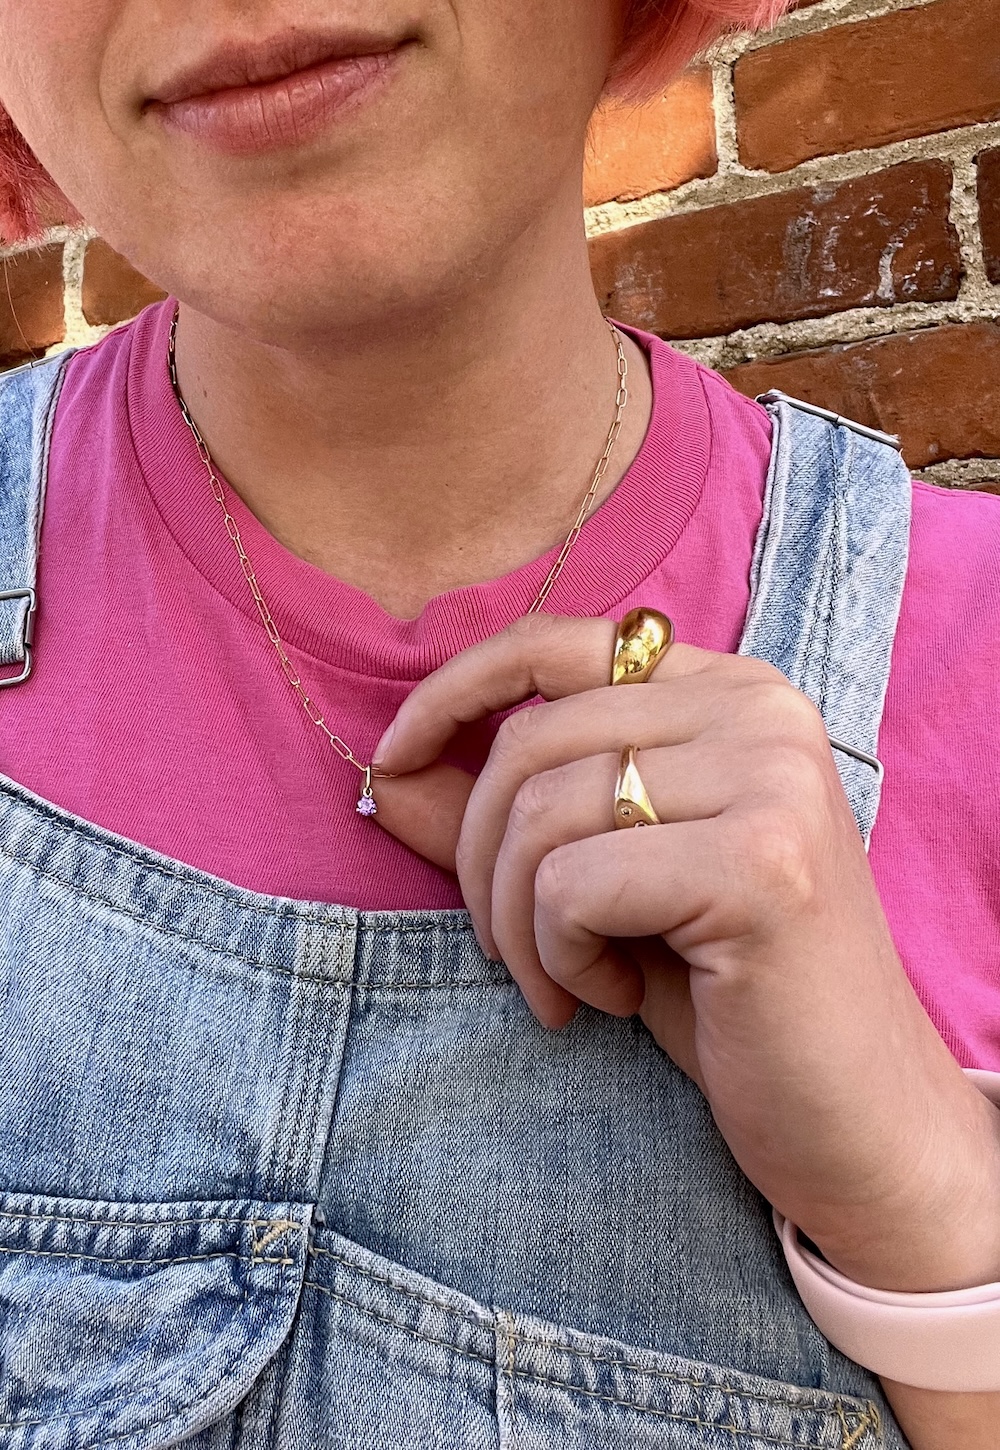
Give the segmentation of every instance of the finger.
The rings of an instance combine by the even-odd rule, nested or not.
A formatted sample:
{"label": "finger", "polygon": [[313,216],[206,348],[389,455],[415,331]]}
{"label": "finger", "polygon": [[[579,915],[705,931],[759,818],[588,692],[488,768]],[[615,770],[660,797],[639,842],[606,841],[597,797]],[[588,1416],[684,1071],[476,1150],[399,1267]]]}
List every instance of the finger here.
{"label": "finger", "polygon": [[[569,763],[609,752],[618,757],[624,744],[633,744],[645,753],[656,747],[683,745],[704,734],[715,719],[728,731],[740,718],[718,674],[705,672],[660,684],[654,680],[639,687],[607,687],[522,711],[505,721],[470,797],[458,844],[457,869],[466,904],[484,941],[488,940],[493,871],[515,801],[528,780]],[[612,826],[609,786],[607,815],[599,830]]]}
{"label": "finger", "polygon": [[399,779],[377,779],[377,823],[406,845],[441,868],[454,873],[456,869],[456,850],[463,817],[476,778],[452,766],[438,763]]}
{"label": "finger", "polygon": [[627,943],[627,951],[636,961],[643,975],[644,995],[639,1015],[661,1046],[681,1070],[694,1081],[704,1094],[706,1089],[697,1054],[696,1035],[696,1015],[690,988],[690,969],[687,963],[659,937],[650,937]]}
{"label": "finger", "polygon": [[[466,803],[474,783],[473,777],[454,767],[438,764],[397,779],[381,779],[378,783],[378,821],[381,826],[414,850],[445,870],[454,871],[456,845]],[[569,1023],[580,1001],[541,973],[528,1002],[540,1022],[552,1028],[559,1028]],[[487,955],[501,959],[492,941],[480,938],[480,944]]]}
{"label": "finger", "polygon": [[[460,725],[484,718],[538,696],[551,701],[609,684],[616,627],[614,620],[535,615],[521,620],[500,633],[456,655],[415,687],[398,711],[395,720],[376,750],[375,759],[380,768],[397,773],[417,769],[435,760]],[[720,666],[718,662],[736,658],[675,644],[659,659],[654,678],[673,677]]]}
{"label": "finger", "polygon": [[614,832],[581,840],[556,849],[544,859],[535,877],[534,936],[545,973],[571,994],[595,1006],[604,992],[616,990],[616,982],[601,980],[607,939],[674,935],[678,940],[667,942],[678,950],[686,937],[696,940],[706,929],[719,895],[719,884],[730,867],[720,843],[720,827],[710,819],[651,828]]}
{"label": "finger", "polygon": [[[519,790],[512,807],[492,875],[489,918],[482,928],[519,984],[543,975],[533,931],[534,888],[536,874],[544,858],[558,847],[613,829],[613,798],[619,762],[618,752],[587,758],[529,778]],[[719,814],[731,801],[742,780],[743,766],[724,745],[699,742],[666,749],[645,750],[638,758],[642,778],[658,816],[665,822],[689,821]]]}

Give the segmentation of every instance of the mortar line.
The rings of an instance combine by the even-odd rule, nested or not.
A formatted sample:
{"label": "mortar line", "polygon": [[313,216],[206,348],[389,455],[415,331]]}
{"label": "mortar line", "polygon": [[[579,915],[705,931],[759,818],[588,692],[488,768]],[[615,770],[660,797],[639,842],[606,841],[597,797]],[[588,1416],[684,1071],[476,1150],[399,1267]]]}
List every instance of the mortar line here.
{"label": "mortar line", "polygon": [[996,323],[1000,318],[1000,287],[991,287],[991,296],[983,300],[959,298],[949,302],[921,303],[904,303],[882,308],[853,308],[815,318],[800,319],[779,323],[767,321],[723,334],[692,339],[668,339],[674,347],[715,369],[725,369],[760,360],[789,356],[806,351],[877,340],[945,325],[978,322]]}
{"label": "mortar line", "polygon": [[697,178],[670,191],[657,192],[631,202],[609,202],[587,209],[585,214],[588,236],[593,238],[669,217],[795,191],[860,179],[911,161],[940,160],[957,166],[970,163],[978,151],[1000,144],[1000,121],[989,121],[875,146],[811,159],[783,172],[752,170],[738,166],[707,178]]}
{"label": "mortar line", "polygon": [[743,170],[739,161],[732,61],[715,60],[711,67],[717,155],[718,165],[717,175],[740,174]]}

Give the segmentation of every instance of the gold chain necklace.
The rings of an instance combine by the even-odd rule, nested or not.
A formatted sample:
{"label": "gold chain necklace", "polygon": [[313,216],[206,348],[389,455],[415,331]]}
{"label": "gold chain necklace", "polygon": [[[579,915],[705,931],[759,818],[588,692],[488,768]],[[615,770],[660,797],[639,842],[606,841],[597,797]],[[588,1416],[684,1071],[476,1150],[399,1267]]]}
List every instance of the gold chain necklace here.
{"label": "gold chain necklace", "polygon": [[[244,547],[237,523],[229,509],[223,486],[216,473],[210,453],[180,391],[175,363],[175,336],[179,309],[175,309],[169,329],[167,356],[170,378],[182,415],[194,438],[201,459],[208,471],[212,493],[222,510],[227,532],[237,551],[243,571],[267,635],[277,654],[284,674],[309,718],[325,735],[338,756],[361,772],[364,779],[356,810],[364,816],[376,816],[377,808],[372,789],[373,767],[361,761],[343,739],[331,730],[315,703],[306,692],[299,675],[289,658],[259,585],[254,567]],[[618,329],[606,319],[616,343],[618,378],[614,420],[609,431],[605,447],[575,520],[527,615],[540,613],[553,588],[591,511],[620,431],[627,400],[627,363]]]}

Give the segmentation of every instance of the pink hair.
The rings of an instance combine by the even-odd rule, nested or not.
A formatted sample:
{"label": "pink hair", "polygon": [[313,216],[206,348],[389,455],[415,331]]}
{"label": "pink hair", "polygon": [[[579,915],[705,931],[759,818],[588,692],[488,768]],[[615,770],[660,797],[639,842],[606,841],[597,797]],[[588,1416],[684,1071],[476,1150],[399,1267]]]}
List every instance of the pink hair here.
{"label": "pink hair", "polygon": [[[727,32],[753,29],[773,23],[795,0],[626,0],[624,44],[609,86],[617,94],[640,97],[652,92],[706,46]],[[43,168],[1,105],[0,105],[0,242],[34,241],[40,237],[46,227],[45,215],[51,208],[60,221],[79,222],[83,219]]]}
{"label": "pink hair", "polygon": [[625,26],[623,47],[609,83],[611,92],[640,99],[661,87],[665,80],[676,74],[696,55],[724,34],[767,28],[794,4],[794,0],[626,0]]}

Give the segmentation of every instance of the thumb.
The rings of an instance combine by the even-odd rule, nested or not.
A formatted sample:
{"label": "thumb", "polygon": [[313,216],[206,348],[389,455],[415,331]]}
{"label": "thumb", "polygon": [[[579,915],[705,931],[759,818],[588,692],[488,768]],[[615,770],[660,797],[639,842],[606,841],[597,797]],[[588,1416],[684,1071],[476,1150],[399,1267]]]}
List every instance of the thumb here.
{"label": "thumb", "polygon": [[423,769],[395,778],[376,779],[377,820],[379,825],[409,847],[436,865],[452,873],[456,871],[456,849],[466,806],[476,778],[453,766],[436,763]]}

